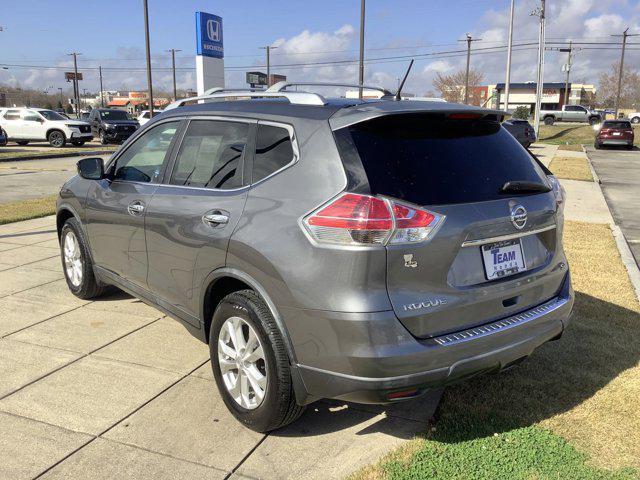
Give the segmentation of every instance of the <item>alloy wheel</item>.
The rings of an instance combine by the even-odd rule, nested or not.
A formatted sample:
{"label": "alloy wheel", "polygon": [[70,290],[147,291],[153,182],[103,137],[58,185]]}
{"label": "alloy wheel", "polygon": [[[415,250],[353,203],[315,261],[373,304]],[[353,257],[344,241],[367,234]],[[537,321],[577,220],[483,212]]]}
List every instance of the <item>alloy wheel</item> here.
{"label": "alloy wheel", "polygon": [[78,240],[74,232],[68,231],[65,235],[63,245],[63,251],[65,268],[68,279],[74,287],[78,287],[82,284],[83,270],[82,255]]}
{"label": "alloy wheel", "polygon": [[242,318],[234,316],[227,319],[222,326],[218,338],[218,361],[224,384],[228,392],[238,405],[248,410],[252,410],[260,406],[265,396],[267,384],[266,360],[263,347],[253,327]]}

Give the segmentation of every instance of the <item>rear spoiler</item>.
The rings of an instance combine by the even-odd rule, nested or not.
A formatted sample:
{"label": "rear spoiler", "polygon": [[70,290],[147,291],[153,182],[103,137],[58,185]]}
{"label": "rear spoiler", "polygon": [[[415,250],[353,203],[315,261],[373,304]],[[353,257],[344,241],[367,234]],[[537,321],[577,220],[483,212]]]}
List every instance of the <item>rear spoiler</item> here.
{"label": "rear spoiler", "polygon": [[507,112],[502,110],[481,108],[464,105],[441,102],[429,102],[419,101],[414,102],[410,101],[395,102],[385,101],[365,103],[343,108],[335,112],[329,120],[331,128],[335,130],[383,116],[420,113],[444,114],[449,117],[467,118],[471,119],[475,118],[501,122],[511,115]]}

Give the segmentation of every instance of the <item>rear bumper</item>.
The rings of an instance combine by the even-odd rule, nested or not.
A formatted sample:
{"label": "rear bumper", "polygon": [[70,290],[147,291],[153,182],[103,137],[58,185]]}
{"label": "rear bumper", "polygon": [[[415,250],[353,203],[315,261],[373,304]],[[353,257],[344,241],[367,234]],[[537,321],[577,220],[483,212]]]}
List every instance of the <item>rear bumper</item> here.
{"label": "rear bumper", "polygon": [[[293,369],[296,392],[299,403],[309,403],[319,398],[334,398],[362,403],[389,403],[388,393],[415,389],[415,395],[484,373],[502,370],[527,357],[539,346],[562,335],[569,321],[575,299],[568,272],[561,289],[554,298],[537,307],[489,324],[466,331],[426,340],[418,340],[406,333],[389,338],[392,331],[387,328],[380,329],[379,339],[374,332],[359,348],[352,331],[344,331],[344,338],[335,338],[354,354],[343,362],[334,362],[342,371],[298,363]],[[381,317],[380,326],[387,323],[385,312],[378,312]],[[355,341],[355,348],[345,346]],[[505,324],[500,328],[495,327],[497,323]],[[365,346],[367,340],[371,345]]]}
{"label": "rear bumper", "polygon": [[633,139],[622,139],[604,138],[600,138],[596,140],[602,145],[633,145]]}

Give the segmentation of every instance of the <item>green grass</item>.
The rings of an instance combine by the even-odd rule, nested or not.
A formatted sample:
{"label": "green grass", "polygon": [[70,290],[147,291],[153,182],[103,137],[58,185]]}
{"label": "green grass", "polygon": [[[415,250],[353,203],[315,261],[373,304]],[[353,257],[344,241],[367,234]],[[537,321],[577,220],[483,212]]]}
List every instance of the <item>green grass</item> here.
{"label": "green grass", "polygon": [[47,216],[55,213],[56,200],[57,196],[53,195],[41,198],[9,203],[0,204],[0,225],[14,222]]}
{"label": "green grass", "polygon": [[[540,128],[538,142],[556,145],[589,145],[593,144],[596,132],[593,127],[589,125],[580,124],[572,125],[568,124],[560,125],[551,125],[553,126],[541,125]],[[635,146],[640,146],[640,126],[634,126],[635,138]]]}

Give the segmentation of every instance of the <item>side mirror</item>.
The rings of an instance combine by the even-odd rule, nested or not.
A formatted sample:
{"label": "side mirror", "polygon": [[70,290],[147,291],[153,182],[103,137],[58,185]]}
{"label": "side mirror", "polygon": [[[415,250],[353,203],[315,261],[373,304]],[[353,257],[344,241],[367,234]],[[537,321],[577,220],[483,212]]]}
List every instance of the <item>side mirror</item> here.
{"label": "side mirror", "polygon": [[77,161],[77,167],[78,173],[82,178],[92,180],[100,180],[105,178],[104,169],[104,161],[100,158],[87,158]]}

